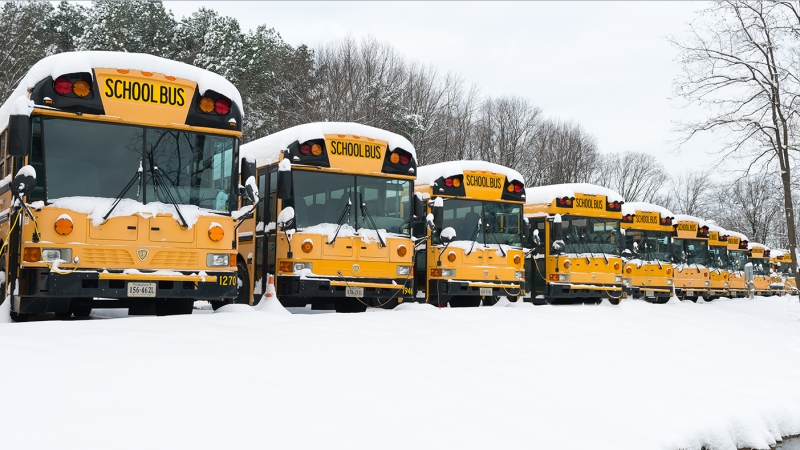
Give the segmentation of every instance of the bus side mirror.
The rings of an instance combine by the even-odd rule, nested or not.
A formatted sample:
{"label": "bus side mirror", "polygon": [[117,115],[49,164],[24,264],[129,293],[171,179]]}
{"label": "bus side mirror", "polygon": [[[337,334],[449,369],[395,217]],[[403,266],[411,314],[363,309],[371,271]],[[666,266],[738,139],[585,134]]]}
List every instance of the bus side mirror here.
{"label": "bus side mirror", "polygon": [[433,222],[436,229],[441,230],[443,225],[443,206],[439,206],[433,205]]}
{"label": "bus side mirror", "polygon": [[35,188],[37,184],[35,169],[31,165],[26,165],[21,168],[12,180],[10,187],[13,193],[19,197],[29,195]]}
{"label": "bus side mirror", "polygon": [[525,218],[523,218],[522,229],[522,237],[523,241],[527,240],[528,236],[530,236],[531,227],[529,221]]}
{"label": "bus side mirror", "polygon": [[256,163],[247,159],[241,159],[241,172],[240,176],[244,187],[244,193],[250,202],[254,204],[258,203],[259,196],[258,187],[256,181]]}
{"label": "bus side mirror", "polygon": [[422,220],[425,216],[425,204],[424,200],[419,197],[416,193],[413,197],[413,214],[417,220]]}
{"label": "bus side mirror", "polygon": [[448,228],[443,229],[440,234],[440,239],[442,243],[448,244],[456,239],[456,234],[455,230],[451,227],[446,227]]}
{"label": "bus side mirror", "polygon": [[551,225],[552,247],[552,253],[556,255],[560,254],[564,249],[565,245],[563,241],[563,229],[562,222],[552,222]]}
{"label": "bus side mirror", "polygon": [[22,157],[27,156],[30,142],[31,128],[30,117],[26,115],[9,115],[8,132],[8,155],[15,157]]}
{"label": "bus side mirror", "polygon": [[285,170],[280,170],[283,168],[279,168],[277,175],[277,198],[284,200],[288,199],[292,197],[292,177],[293,177],[291,169]]}

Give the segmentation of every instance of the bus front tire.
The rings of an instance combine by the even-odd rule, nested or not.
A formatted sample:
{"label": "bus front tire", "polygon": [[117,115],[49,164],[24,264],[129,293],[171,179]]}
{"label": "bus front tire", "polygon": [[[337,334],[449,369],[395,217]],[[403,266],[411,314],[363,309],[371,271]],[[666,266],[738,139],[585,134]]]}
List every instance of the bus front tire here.
{"label": "bus front tire", "polygon": [[10,317],[13,322],[27,322],[30,317],[30,314],[19,313],[15,312],[11,311],[13,312],[10,312]]}
{"label": "bus front tire", "polygon": [[621,298],[618,298],[608,297],[608,300],[610,304],[615,305],[619,305],[621,300]]}

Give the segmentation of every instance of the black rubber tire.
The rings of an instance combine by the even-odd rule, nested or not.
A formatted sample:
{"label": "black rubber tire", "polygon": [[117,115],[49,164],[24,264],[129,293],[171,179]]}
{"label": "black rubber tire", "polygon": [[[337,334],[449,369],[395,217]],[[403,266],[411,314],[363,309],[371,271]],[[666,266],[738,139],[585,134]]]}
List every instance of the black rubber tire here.
{"label": "black rubber tire", "polygon": [[[237,261],[237,297],[234,301],[234,303],[241,304],[250,304],[250,294],[253,290],[250,282],[249,273],[247,266],[243,260],[239,259]],[[253,295],[253,305],[256,305],[260,299]]]}
{"label": "black rubber tire", "polygon": [[482,305],[485,306],[494,306],[499,301],[499,297],[491,296],[487,297],[485,297],[482,301]]}
{"label": "black rubber tire", "polygon": [[23,314],[17,313],[12,311],[11,313],[10,311],[10,317],[13,322],[27,322],[30,317],[30,314]]}
{"label": "black rubber tire", "polygon": [[664,304],[668,302],[670,298],[671,297],[656,297],[655,302],[657,304]]}
{"label": "black rubber tire", "polygon": [[481,298],[477,296],[455,296],[450,299],[449,303],[451,308],[472,307],[479,307],[481,303]]}
{"label": "black rubber tire", "polygon": [[619,305],[621,301],[621,298],[618,298],[608,297],[608,300],[610,304],[615,305]]}
{"label": "black rubber tire", "polygon": [[337,313],[354,313],[365,312],[368,306],[355,298],[341,297],[334,299],[334,307]]}
{"label": "black rubber tire", "polygon": [[698,297],[696,296],[687,296],[686,295],[685,300],[693,301],[691,302],[696,303],[698,299]]}

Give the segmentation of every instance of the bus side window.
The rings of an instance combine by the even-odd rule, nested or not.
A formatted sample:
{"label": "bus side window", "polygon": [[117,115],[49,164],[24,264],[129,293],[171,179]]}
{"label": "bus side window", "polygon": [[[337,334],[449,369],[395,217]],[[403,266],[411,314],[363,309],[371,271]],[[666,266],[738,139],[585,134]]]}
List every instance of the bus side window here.
{"label": "bus side window", "polygon": [[3,133],[0,133],[0,177],[6,177],[6,167],[5,163],[6,157],[6,140],[7,132],[4,131]]}

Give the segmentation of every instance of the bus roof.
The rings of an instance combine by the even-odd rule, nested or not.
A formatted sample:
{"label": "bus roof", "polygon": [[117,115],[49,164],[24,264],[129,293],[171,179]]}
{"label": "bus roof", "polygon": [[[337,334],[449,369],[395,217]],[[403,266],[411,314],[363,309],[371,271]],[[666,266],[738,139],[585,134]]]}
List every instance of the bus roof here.
{"label": "bus roof", "polygon": [[565,184],[560,184],[526,188],[526,200],[527,204],[538,204],[551,203],[555,198],[570,197],[575,197],[576,194],[605,195],[608,202],[625,202],[620,194],[610,189],[597,185],[586,183],[567,183]]}
{"label": "bus roof", "polygon": [[507,176],[509,182],[514,181],[518,181],[524,184],[524,179],[520,173],[515,170],[502,165],[483,161],[467,160],[460,160],[458,161],[449,161],[418,167],[418,171],[416,184],[421,185],[431,185],[438,179],[461,174],[465,171],[487,171]]}
{"label": "bus roof", "polygon": [[625,202],[622,207],[622,215],[635,214],[636,210],[654,213],[660,213],[661,218],[674,217],[673,213],[667,209],[657,205],[645,202]]}
{"label": "bus roof", "polygon": [[16,114],[30,115],[35,105],[28,98],[28,90],[33,88],[39,82],[48,77],[56,78],[65,74],[83,72],[93,73],[93,69],[121,69],[136,70],[159,73],[196,82],[200,94],[210,89],[224,95],[237,104],[242,112],[242,102],[240,93],[232,83],[218,74],[187,64],[158,57],[151,54],[98,51],[86,51],[84,52],[66,52],[44,58],[32,66],[8,99],[0,108],[0,131],[7,126],[9,115]]}
{"label": "bus roof", "polygon": [[758,248],[762,248],[766,250],[770,250],[768,249],[770,248],[763,244],[753,242],[749,242],[748,245],[748,249]]}
{"label": "bus roof", "polygon": [[681,214],[675,214],[673,218],[673,223],[680,221],[684,221],[695,222],[702,226],[703,225],[708,225],[706,220],[698,217],[689,215]]}
{"label": "bus roof", "polygon": [[240,147],[240,155],[244,158],[255,161],[258,167],[271,164],[278,161],[281,153],[291,144],[296,141],[301,143],[313,139],[320,139],[329,134],[341,134],[361,136],[382,140],[387,142],[390,150],[400,148],[410,153],[416,161],[415,148],[407,139],[400,135],[381,129],[361,124],[349,122],[316,122],[296,126],[277,132],[250,142]]}
{"label": "bus roof", "polygon": [[728,235],[731,236],[736,237],[743,241],[747,241],[748,240],[747,236],[741,233],[729,230],[727,230]]}

